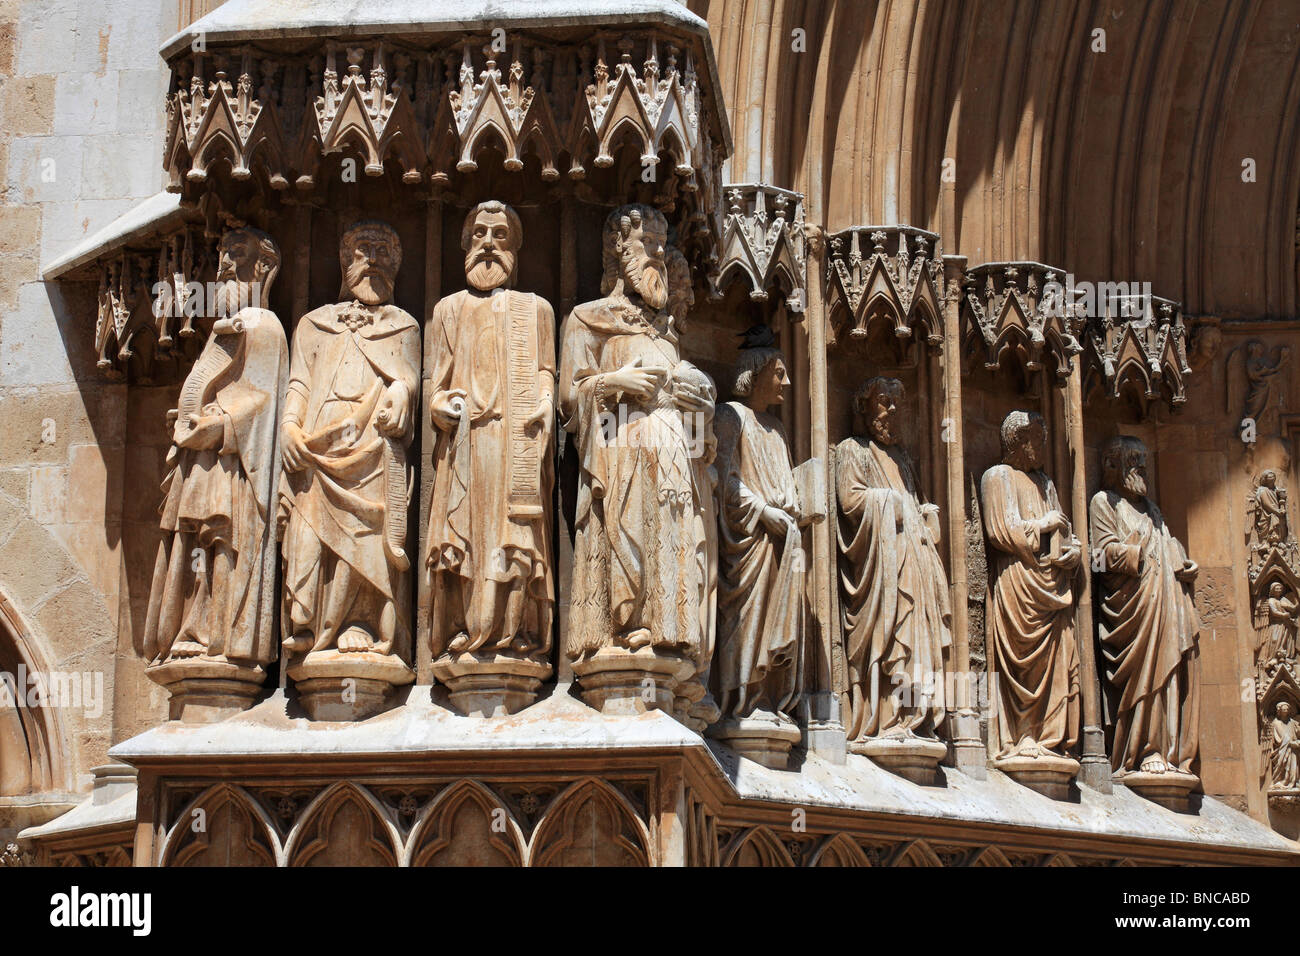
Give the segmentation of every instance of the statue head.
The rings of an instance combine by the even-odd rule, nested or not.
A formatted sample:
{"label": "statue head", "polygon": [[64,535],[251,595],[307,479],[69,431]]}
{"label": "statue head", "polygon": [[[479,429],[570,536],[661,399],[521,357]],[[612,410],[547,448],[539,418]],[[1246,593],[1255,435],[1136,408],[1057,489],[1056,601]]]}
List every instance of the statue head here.
{"label": "statue head", "polygon": [[666,262],[668,282],[668,310],[675,319],[679,329],[684,327],[688,314],[695,302],[693,287],[693,280],[689,264],[683,253],[675,247],[670,247],[666,254]]}
{"label": "statue head", "polygon": [[1000,432],[1003,462],[1020,471],[1034,471],[1042,468],[1046,459],[1047,428],[1043,417],[1037,412],[1018,410],[1009,413],[1004,419]]}
{"label": "statue head", "polygon": [[365,220],[355,224],[344,233],[340,242],[340,262],[343,274],[343,296],[349,296],[367,305],[375,306],[389,303],[393,295],[396,273],[400,267],[402,254],[400,240],[395,230],[387,224],[376,220]]}
{"label": "statue head", "polygon": [[751,408],[761,410],[782,403],[784,398],[783,390],[790,382],[783,353],[777,347],[774,333],[768,325],[756,325],[741,335],[742,343],[736,366],[736,372],[732,390],[734,396],[742,400]]}
{"label": "statue head", "polygon": [[1281,582],[1276,581],[1271,584],[1269,593],[1271,598],[1280,598],[1284,596],[1285,588]]}
{"label": "statue head", "polygon": [[1291,704],[1285,700],[1281,700],[1276,704],[1275,711],[1278,718],[1284,722],[1290,719],[1292,711]]}
{"label": "statue head", "polygon": [[512,284],[523,237],[521,221],[515,211],[503,202],[491,200],[479,204],[470,211],[465,220],[461,234],[461,246],[465,253],[465,265],[467,281],[474,288],[485,292]]}
{"label": "statue head", "polygon": [[225,232],[218,245],[217,289],[214,313],[219,316],[233,315],[244,307],[267,308],[271,285],[279,271],[281,259],[279,249],[271,237],[263,231],[242,226]]}
{"label": "statue head", "polygon": [[1275,488],[1276,484],[1277,476],[1275,471],[1271,469],[1267,469],[1261,473],[1259,480],[1259,484],[1264,487]]}
{"label": "statue head", "polygon": [[866,381],[855,394],[853,400],[853,409],[856,416],[860,416],[862,422],[872,439],[882,445],[889,446],[896,444],[900,439],[896,416],[905,396],[904,384],[899,379],[881,376],[876,376]]}
{"label": "statue head", "polygon": [[667,242],[667,222],[662,213],[650,206],[642,204],[627,204],[613,211],[607,219],[604,227],[602,249],[603,275],[601,289],[603,296],[620,291],[629,297],[635,295],[656,311],[664,310],[668,302],[668,279],[665,258]]}
{"label": "statue head", "polygon": [[1139,438],[1121,435],[1111,439],[1104,448],[1102,458],[1102,486],[1133,500],[1145,498],[1148,490],[1146,467],[1147,463],[1147,448]]}

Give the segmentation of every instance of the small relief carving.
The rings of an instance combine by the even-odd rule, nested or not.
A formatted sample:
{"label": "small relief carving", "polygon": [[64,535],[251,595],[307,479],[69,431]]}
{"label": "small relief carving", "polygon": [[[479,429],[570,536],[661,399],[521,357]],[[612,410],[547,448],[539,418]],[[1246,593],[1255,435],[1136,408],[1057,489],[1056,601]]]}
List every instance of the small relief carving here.
{"label": "small relief carving", "polygon": [[1227,389],[1228,413],[1238,413],[1239,419],[1233,425],[1249,448],[1253,448],[1257,437],[1280,435],[1280,415],[1286,400],[1287,373],[1292,357],[1289,345],[1270,348],[1262,340],[1251,340],[1230,352],[1227,361]]}
{"label": "small relief carving", "polygon": [[936,735],[947,713],[946,678],[951,637],[951,615],[947,579],[937,547],[941,531],[937,506],[923,500],[914,464],[902,443],[903,384],[897,379],[878,377],[868,380],[854,397],[855,435],[841,442],[835,451],[838,512],[839,572],[851,709],[847,726],[849,751],[865,755],[911,779],[928,783],[948,749]]}

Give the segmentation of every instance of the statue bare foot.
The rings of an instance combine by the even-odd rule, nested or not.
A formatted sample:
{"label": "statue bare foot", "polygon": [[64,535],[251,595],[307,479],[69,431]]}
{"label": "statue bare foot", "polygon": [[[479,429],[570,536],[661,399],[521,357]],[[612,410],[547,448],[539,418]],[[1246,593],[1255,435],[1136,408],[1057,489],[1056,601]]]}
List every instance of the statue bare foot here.
{"label": "statue bare foot", "polygon": [[372,641],[365,629],[357,626],[352,626],[343,632],[338,639],[338,650],[343,653],[352,652],[364,652],[372,649]]}
{"label": "statue bare foot", "polygon": [[179,641],[173,644],[169,657],[174,659],[181,658],[189,658],[203,656],[207,650],[204,645],[194,641]]}
{"label": "statue bare foot", "polygon": [[301,633],[285,639],[281,642],[284,649],[287,653],[302,653],[310,650],[315,642],[311,634]]}
{"label": "statue bare foot", "polygon": [[1171,768],[1159,753],[1153,753],[1144,758],[1141,763],[1140,770],[1145,773],[1149,773],[1158,774],[1168,772]]}
{"label": "statue bare foot", "polygon": [[471,641],[467,633],[459,632],[449,644],[448,650],[453,654],[459,654],[463,653],[469,649]]}
{"label": "statue bare foot", "polygon": [[638,628],[620,635],[621,640],[629,649],[636,650],[651,644],[651,631],[647,628]]}

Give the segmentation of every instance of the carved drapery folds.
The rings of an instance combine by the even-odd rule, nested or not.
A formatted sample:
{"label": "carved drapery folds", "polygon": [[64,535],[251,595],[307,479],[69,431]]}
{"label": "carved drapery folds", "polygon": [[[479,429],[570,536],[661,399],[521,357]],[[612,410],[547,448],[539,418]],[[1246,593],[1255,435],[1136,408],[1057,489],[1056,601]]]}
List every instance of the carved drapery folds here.
{"label": "carved drapery folds", "polygon": [[1116,400],[1126,391],[1137,395],[1143,405],[1163,396],[1174,408],[1186,403],[1186,380],[1192,371],[1188,362],[1188,332],[1179,303],[1157,297],[1137,295],[1119,298],[1112,308],[1099,308],[1100,316],[1088,321],[1086,332],[1090,386],[1100,388],[1109,399]]}
{"label": "carved drapery folds", "polygon": [[1082,322],[1066,302],[1061,285],[1065,272],[1038,262],[986,263],[968,271],[964,283],[964,311],[967,317],[966,336],[968,346],[982,353],[986,369],[997,370],[1009,353],[1016,355],[1027,372],[1037,372],[1050,360],[1060,384],[1068,378],[1074,357],[1082,351],[1080,340]]}
{"label": "carved drapery folds", "polygon": [[921,339],[936,348],[942,341],[942,308],[944,285],[939,235],[909,226],[857,226],[831,235],[827,242],[827,284],[828,345],[867,340],[875,323],[885,321],[899,339]]}
{"label": "carved drapery folds", "polygon": [[751,301],[766,302],[774,292],[785,297],[788,309],[793,313],[802,314],[806,303],[806,254],[803,194],[763,184],[731,184],[723,188],[727,210],[723,226],[723,249],[717,285],[724,286],[733,281],[743,281],[748,287]]}

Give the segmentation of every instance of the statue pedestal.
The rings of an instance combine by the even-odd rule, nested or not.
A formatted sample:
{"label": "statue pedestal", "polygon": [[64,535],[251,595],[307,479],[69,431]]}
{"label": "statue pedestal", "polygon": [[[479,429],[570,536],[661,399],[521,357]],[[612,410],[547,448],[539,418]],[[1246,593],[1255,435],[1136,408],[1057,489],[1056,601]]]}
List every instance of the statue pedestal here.
{"label": "statue pedestal", "polygon": [[648,647],[633,651],[617,647],[605,647],[583,660],[574,662],[571,667],[578,681],[582,699],[591,707],[607,714],[634,714],[656,709],[672,714],[676,688],[685,667],[693,673],[694,663],[679,654]]}
{"label": "statue pedestal", "polygon": [[372,651],[342,653],[336,649],[309,653],[305,660],[289,668],[287,674],[295,683],[302,706],[312,720],[327,721],[359,721],[374,715],[385,709],[393,688],[414,681],[414,672],[396,656],[379,654]]}
{"label": "statue pedestal", "polygon": [[1169,809],[1179,812],[1186,812],[1190,810],[1190,796],[1200,785],[1199,777],[1173,769],[1162,773],[1148,773],[1140,771],[1128,772],[1116,778],[1118,782],[1143,797]]}
{"label": "statue pedestal", "polygon": [[447,687],[452,705],[465,716],[492,717],[513,714],[531,705],[536,699],[542,683],[552,674],[548,663],[496,654],[485,655],[466,652],[458,655],[445,654],[432,663],[432,670],[437,680]]}
{"label": "statue pedestal", "polygon": [[788,767],[790,749],[802,739],[800,729],[793,721],[777,719],[774,715],[757,713],[746,718],[725,720],[708,729],[709,736],[721,741],[742,756],[773,769],[784,770]]}
{"label": "statue pedestal", "polygon": [[261,665],[240,665],[221,659],[196,657],[175,659],[148,667],[145,672],[149,678],[167,689],[170,694],[169,719],[193,723],[209,723],[218,721],[248,709],[260,694],[266,674]]}
{"label": "statue pedestal", "polygon": [[720,718],[720,710],[705,686],[696,674],[692,673],[675,688],[672,714],[677,720],[697,733],[703,734],[709,726]]}
{"label": "statue pedestal", "polygon": [[1035,757],[1023,756],[1011,756],[995,759],[993,763],[994,768],[1004,773],[1019,784],[1055,800],[1067,799],[1070,787],[1080,768],[1079,762],[1074,759],[1054,754],[1046,754]]}
{"label": "statue pedestal", "polygon": [[939,775],[938,765],[948,753],[948,746],[940,740],[915,737],[883,737],[849,742],[848,747],[849,752],[865,756],[886,769],[914,783],[925,785],[935,784]]}

